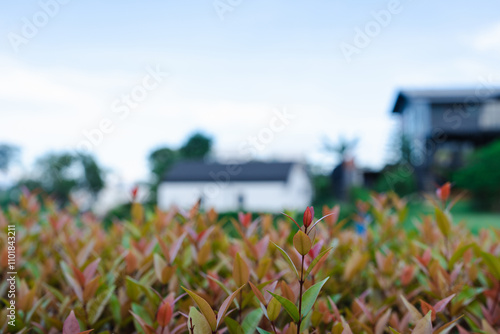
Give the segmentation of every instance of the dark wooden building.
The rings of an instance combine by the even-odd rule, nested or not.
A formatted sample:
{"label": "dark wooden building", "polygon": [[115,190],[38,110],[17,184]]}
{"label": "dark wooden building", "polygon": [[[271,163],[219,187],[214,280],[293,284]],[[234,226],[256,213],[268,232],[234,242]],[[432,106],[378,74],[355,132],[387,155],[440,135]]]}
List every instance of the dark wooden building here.
{"label": "dark wooden building", "polygon": [[411,158],[409,162],[413,167],[416,174],[419,188],[425,190],[430,189],[437,183],[443,182],[442,178],[463,165],[468,155],[476,148],[482,146],[500,138],[500,88],[482,87],[476,89],[436,90],[401,90],[398,94],[391,113],[400,116],[402,133],[411,148]]}

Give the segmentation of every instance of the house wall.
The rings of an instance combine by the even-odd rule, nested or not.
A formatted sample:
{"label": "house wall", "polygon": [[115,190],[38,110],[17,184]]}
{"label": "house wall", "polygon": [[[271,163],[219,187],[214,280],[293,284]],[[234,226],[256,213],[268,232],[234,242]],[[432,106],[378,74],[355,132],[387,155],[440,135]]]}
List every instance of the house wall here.
{"label": "house wall", "polygon": [[412,149],[412,161],[409,161],[415,166],[421,166],[425,164],[427,154],[426,139],[432,136],[431,117],[431,112],[429,103],[425,100],[414,100],[409,103],[403,112],[402,117],[403,115],[402,123],[403,133],[409,141],[409,143]]}
{"label": "house wall", "polygon": [[[306,173],[301,166],[293,166],[287,182],[181,182],[163,182],[158,189],[158,204],[160,208],[165,210],[174,205],[184,208],[190,208],[201,196],[204,209],[212,207],[219,211],[236,211],[241,209],[246,211],[281,212],[285,209],[295,209],[302,210],[312,202],[312,186]],[[241,207],[239,199],[242,198]]]}
{"label": "house wall", "polygon": [[496,132],[500,131],[500,101],[496,100],[490,100],[480,104],[469,104],[465,103],[459,104],[443,104],[433,105],[432,110],[432,126],[443,130],[449,134],[478,134],[492,131]]}

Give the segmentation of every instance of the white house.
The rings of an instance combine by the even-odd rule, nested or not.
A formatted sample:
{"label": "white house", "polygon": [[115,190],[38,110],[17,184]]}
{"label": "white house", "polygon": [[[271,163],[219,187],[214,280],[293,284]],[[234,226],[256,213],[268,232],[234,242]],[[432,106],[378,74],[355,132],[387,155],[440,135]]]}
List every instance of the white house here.
{"label": "white house", "polygon": [[161,209],[168,209],[171,205],[176,205],[182,208],[188,208],[201,199],[202,206],[207,209],[212,207],[218,211],[235,211],[240,210],[278,213],[286,209],[294,209],[303,210],[306,206],[311,204],[313,193],[312,184],[303,164],[288,162],[251,162],[240,164],[209,163],[198,161],[187,161],[178,163],[171,168],[160,185],[158,191],[158,204]]}

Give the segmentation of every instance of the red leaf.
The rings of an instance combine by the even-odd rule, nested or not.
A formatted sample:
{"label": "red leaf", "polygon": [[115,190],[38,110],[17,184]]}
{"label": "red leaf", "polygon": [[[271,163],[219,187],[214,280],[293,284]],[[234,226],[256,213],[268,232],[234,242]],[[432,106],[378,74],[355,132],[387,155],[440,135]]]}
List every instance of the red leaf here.
{"label": "red leaf", "polygon": [[322,248],[324,244],[324,242],[325,241],[321,240],[315,244],[308,253],[311,258],[314,259],[318,256],[321,251]]}
{"label": "red leaf", "polygon": [[304,213],[303,218],[303,223],[305,227],[309,227],[311,224],[314,218],[314,209],[311,205],[309,208],[308,206]]}
{"label": "red leaf", "polygon": [[99,263],[100,262],[100,258],[98,258],[87,266],[83,272],[83,275],[85,279],[85,283],[86,283],[93,279]]}
{"label": "red leaf", "polygon": [[243,212],[239,212],[238,215],[238,219],[241,224],[247,229],[250,224],[252,219],[252,215],[251,212],[249,212],[245,214]]}
{"label": "red leaf", "polygon": [[172,317],[173,311],[172,313],[172,308],[170,303],[166,298],[162,303],[158,311],[157,318],[157,320],[160,326],[165,327],[168,325]]}
{"label": "red leaf", "polygon": [[422,300],[420,300],[422,311],[423,314],[427,314],[430,311],[432,311],[431,316],[431,321],[434,321],[436,317],[436,311],[433,306],[429,304]]}
{"label": "red leaf", "polygon": [[450,195],[451,188],[451,184],[448,182],[447,182],[436,190],[436,194],[439,199],[443,202],[446,202],[448,199]]}
{"label": "red leaf", "polygon": [[268,248],[269,243],[269,239],[270,240],[268,235],[267,235],[257,243],[256,248],[258,258],[261,259],[265,254]]}
{"label": "red leaf", "polygon": [[452,295],[446,298],[445,298],[438,302],[434,305],[434,310],[435,308],[436,312],[441,312],[452,299],[455,295],[456,294],[452,294]]}
{"label": "red leaf", "polygon": [[131,190],[132,200],[133,201],[135,201],[137,197],[138,191],[138,186],[136,186]]}
{"label": "red leaf", "polygon": [[63,334],[79,334],[80,332],[80,326],[76,317],[73,310],[72,310],[69,315],[66,319],[63,326]]}
{"label": "red leaf", "polygon": [[80,285],[81,286],[83,287],[85,284],[85,278],[83,274],[79,269],[72,265],[73,266],[71,266],[76,279]]}

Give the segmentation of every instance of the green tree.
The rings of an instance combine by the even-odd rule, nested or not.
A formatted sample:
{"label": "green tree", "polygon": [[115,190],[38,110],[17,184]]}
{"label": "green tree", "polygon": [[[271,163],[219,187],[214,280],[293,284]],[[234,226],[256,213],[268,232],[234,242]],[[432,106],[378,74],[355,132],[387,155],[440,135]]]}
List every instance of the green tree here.
{"label": "green tree", "polygon": [[202,159],[207,156],[210,152],[212,145],[212,139],[208,137],[201,133],[195,133],[189,138],[185,144],[181,147],[179,151],[182,158],[187,159]]}
{"label": "green tree", "polygon": [[378,179],[375,184],[375,190],[379,192],[384,192],[393,191],[400,196],[404,196],[412,194],[417,191],[417,180],[415,174],[415,170],[411,163],[412,148],[411,143],[407,136],[401,133],[397,133],[392,139],[391,152],[394,152],[390,160],[390,163],[383,168]]}
{"label": "green tree", "polygon": [[3,172],[7,172],[12,163],[17,157],[19,153],[19,148],[15,146],[7,144],[0,144],[0,171]]}
{"label": "green tree", "polygon": [[475,202],[479,207],[500,210],[500,194],[498,190],[500,189],[500,141],[497,141],[476,151],[471,158],[465,167],[456,172],[453,178],[457,187],[469,190],[474,197]]}
{"label": "green tree", "polygon": [[148,157],[148,161],[152,177],[150,188],[150,201],[155,202],[157,198],[157,193],[158,187],[161,182],[163,177],[169,168],[171,168],[175,162],[179,159],[179,153],[175,150],[165,147],[154,150]]}
{"label": "green tree", "polygon": [[86,190],[95,199],[100,190],[104,187],[104,171],[97,163],[92,156],[85,154],[65,152],[61,153],[50,153],[43,156],[36,161],[36,176],[29,180],[24,180],[19,183],[31,189],[36,188],[40,188],[45,192],[49,194],[61,204],[66,204],[69,200],[71,193],[78,190]]}
{"label": "green tree", "polygon": [[212,139],[199,132],[189,137],[183,146],[182,146],[177,150],[166,147],[159,148],[151,152],[148,157],[148,162],[151,174],[150,201],[156,201],[158,187],[167,172],[177,161],[185,159],[190,160],[197,160],[202,159],[207,156],[211,149],[212,145]]}

